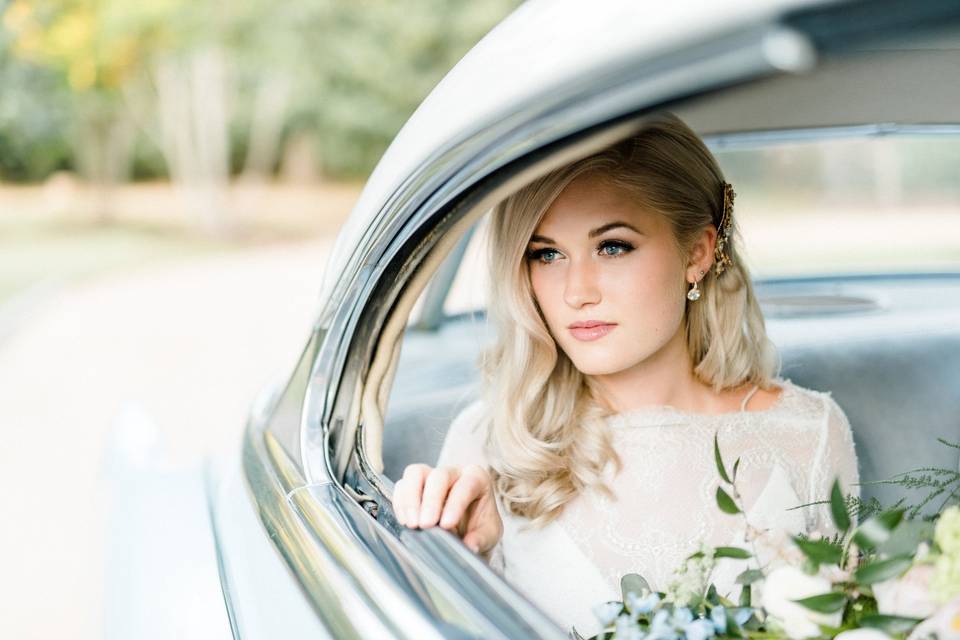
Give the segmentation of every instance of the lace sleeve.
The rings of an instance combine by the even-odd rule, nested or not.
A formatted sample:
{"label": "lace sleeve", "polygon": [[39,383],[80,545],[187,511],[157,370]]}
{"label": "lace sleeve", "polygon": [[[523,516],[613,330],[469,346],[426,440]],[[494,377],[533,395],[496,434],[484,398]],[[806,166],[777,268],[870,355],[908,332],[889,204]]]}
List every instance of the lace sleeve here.
{"label": "lace sleeve", "polygon": [[[844,495],[860,496],[858,465],[851,427],[844,412],[829,394],[825,394],[823,399],[825,408],[822,426],[810,470],[808,502],[828,501],[834,480],[838,478]],[[829,502],[812,509],[812,518],[808,525],[810,531],[818,531],[828,538],[837,533],[830,512]]]}
{"label": "lace sleeve", "polygon": [[[485,432],[482,426],[483,407],[481,402],[477,401],[467,406],[456,416],[448,430],[436,463],[436,467],[447,466],[460,467],[471,464],[477,464],[489,469],[485,446],[486,442]],[[501,540],[486,553],[479,556],[495,571],[503,577],[506,563],[503,552]],[[498,501],[497,508],[501,509]]]}

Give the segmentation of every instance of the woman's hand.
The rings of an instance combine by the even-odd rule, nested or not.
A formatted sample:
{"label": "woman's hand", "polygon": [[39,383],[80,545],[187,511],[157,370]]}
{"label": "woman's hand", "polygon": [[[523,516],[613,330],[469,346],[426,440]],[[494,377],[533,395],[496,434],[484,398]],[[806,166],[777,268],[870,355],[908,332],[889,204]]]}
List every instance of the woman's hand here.
{"label": "woman's hand", "polygon": [[492,479],[488,471],[479,465],[468,465],[460,468],[454,467],[433,468],[424,464],[413,464],[406,467],[402,478],[396,482],[393,499],[393,510],[399,523],[410,528],[429,528],[437,525],[458,535],[466,546],[476,553],[485,553],[492,549],[502,536],[503,524],[496,507]]}

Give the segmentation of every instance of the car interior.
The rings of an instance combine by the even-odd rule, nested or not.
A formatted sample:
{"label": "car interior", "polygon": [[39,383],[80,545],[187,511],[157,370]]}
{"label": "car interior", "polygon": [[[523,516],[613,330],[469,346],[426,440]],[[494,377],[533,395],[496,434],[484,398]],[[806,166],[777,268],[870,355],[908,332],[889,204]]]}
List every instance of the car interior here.
{"label": "car interior", "polygon": [[[960,441],[960,286],[960,270],[937,270],[836,272],[806,276],[758,278],[755,283],[770,333],[782,359],[781,375],[804,387],[831,392],[850,420],[857,448],[863,499],[875,498],[888,507],[904,494],[899,487],[872,483],[918,467],[958,468],[960,451],[939,441]],[[896,134],[948,137],[960,141],[954,106],[960,101],[960,84],[948,80],[960,66],[960,49],[956,35],[942,34],[909,44],[892,43],[824,63],[810,74],[788,74],[670,106],[717,151],[785,143],[799,139],[847,136],[874,138]],[[381,338],[364,394],[364,454],[370,467],[395,481],[408,463],[435,463],[448,426],[458,413],[479,396],[479,356],[492,337],[480,303],[462,301],[484,287],[481,281],[456,284],[466,270],[482,271],[482,217],[497,200],[494,193],[484,207],[465,216],[455,234],[448,234],[411,281]],[[960,256],[960,238],[954,256]]]}
{"label": "car interior", "polygon": [[[862,482],[887,479],[895,474],[923,466],[958,467],[958,451],[938,442],[937,437],[955,441],[960,433],[960,397],[955,384],[960,375],[960,277],[944,274],[856,275],[756,282],[769,333],[782,359],[781,376],[801,386],[831,393],[851,420]],[[445,317],[435,329],[407,328],[387,406],[383,450],[383,473],[391,479],[398,479],[407,464],[418,462],[434,464],[451,420],[479,396],[479,359],[483,348],[491,342],[492,331],[480,310]],[[896,486],[863,486],[863,498],[875,497],[886,507],[902,495]]]}

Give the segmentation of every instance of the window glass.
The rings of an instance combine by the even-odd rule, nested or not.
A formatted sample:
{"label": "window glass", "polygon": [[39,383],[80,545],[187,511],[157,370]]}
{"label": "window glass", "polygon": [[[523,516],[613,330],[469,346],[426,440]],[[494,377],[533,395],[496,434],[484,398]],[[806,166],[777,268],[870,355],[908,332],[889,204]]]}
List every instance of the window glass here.
{"label": "window glass", "polygon": [[487,259],[488,225],[489,214],[478,222],[471,237],[443,305],[445,315],[452,316],[485,310],[489,283]]}
{"label": "window glass", "polygon": [[454,250],[436,272],[414,308],[404,334],[399,358],[385,413],[383,456],[385,476],[397,480],[406,466],[417,461],[434,465],[449,426],[458,413],[479,397],[480,377],[479,357],[493,335],[482,312],[485,305],[487,274],[486,229],[488,220],[485,215],[467,236],[462,250]]}
{"label": "window glass", "polygon": [[736,194],[735,215],[743,234],[746,256],[755,277],[782,277],[845,273],[940,271],[957,271],[960,264],[960,135],[893,134],[800,141],[749,148],[711,146]]}

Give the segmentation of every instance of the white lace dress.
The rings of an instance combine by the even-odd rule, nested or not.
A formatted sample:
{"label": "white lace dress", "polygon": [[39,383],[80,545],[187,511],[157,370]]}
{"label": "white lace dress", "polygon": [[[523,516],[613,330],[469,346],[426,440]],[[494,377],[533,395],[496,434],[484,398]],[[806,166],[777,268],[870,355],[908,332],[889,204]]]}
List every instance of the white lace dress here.
{"label": "white lace dress", "polygon": [[[778,378],[783,392],[769,409],[710,415],[688,413],[666,406],[613,415],[607,419],[625,467],[615,478],[611,472],[607,478],[616,500],[591,490],[570,501],[559,518],[539,530],[528,526],[528,520],[509,514],[499,505],[505,533],[490,557],[490,565],[567,630],[573,625],[586,638],[601,630],[591,608],[601,602],[620,599],[619,580],[624,573],[641,573],[655,590],[666,590],[672,574],[701,541],[713,546],[743,544],[744,537],[743,517],[724,514],[716,505],[715,496],[719,478],[714,461],[713,440],[716,432],[728,471],[737,457],[741,458],[737,484],[751,526],[782,529],[794,533],[819,531],[827,536],[834,532],[827,505],[788,510],[794,506],[827,499],[834,478],[838,476],[845,493],[858,494],[857,460],[848,419],[829,393],[815,392]],[[465,409],[452,424],[440,454],[437,465],[487,464],[484,449],[485,436],[478,427],[481,406],[476,402]],[[733,581],[745,561],[720,560],[712,577],[721,592],[736,597],[740,589]]]}

